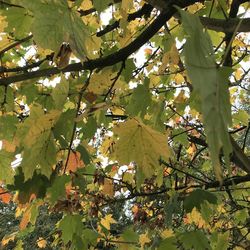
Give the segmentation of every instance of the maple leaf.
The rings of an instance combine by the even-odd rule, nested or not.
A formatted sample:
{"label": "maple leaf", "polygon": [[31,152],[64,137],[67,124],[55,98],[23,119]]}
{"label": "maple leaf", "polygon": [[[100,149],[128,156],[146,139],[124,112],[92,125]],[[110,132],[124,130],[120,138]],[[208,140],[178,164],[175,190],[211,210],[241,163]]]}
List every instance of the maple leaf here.
{"label": "maple leaf", "polygon": [[8,204],[10,201],[12,197],[12,195],[6,190],[0,187],[0,200],[4,201],[3,202]]}
{"label": "maple leaf", "polygon": [[145,244],[149,243],[151,241],[148,236],[146,232],[145,234],[141,234],[139,237],[139,241],[141,245],[141,249],[144,249]]}
{"label": "maple leaf", "polygon": [[39,237],[37,241],[37,244],[39,248],[46,248],[47,242],[46,240],[41,237]]}
{"label": "maple leaf", "polygon": [[77,169],[83,167],[84,165],[83,161],[81,160],[81,156],[80,152],[76,151],[78,152],[73,152],[71,151],[69,155],[69,157],[67,165],[67,170],[69,171],[76,172]]}
{"label": "maple leaf", "polygon": [[113,150],[114,150],[113,154],[115,159],[117,159],[120,164],[128,164],[133,161],[138,165],[140,171],[142,171],[146,178],[150,178],[159,171],[162,169],[159,166],[159,161],[160,157],[168,159],[171,157],[171,151],[167,144],[167,134],[164,134],[152,129],[151,127],[144,124],[136,119],[131,119],[127,121],[118,125],[114,128],[114,132],[118,138],[114,146]]}
{"label": "maple leaf", "polygon": [[107,215],[103,218],[101,219],[101,223],[106,229],[110,230],[110,225],[113,224],[117,223],[116,220],[115,221],[112,217],[112,214],[109,214]]}
{"label": "maple leaf", "polygon": [[103,187],[102,189],[102,193],[105,195],[112,197],[114,196],[114,188],[113,181],[109,179],[105,178],[104,181]]}

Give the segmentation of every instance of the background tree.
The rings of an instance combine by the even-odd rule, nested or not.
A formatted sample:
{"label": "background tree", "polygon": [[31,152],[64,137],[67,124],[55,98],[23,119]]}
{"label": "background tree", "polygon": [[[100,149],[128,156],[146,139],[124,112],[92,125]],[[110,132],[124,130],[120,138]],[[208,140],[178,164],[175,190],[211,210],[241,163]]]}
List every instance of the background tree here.
{"label": "background tree", "polygon": [[0,161],[1,199],[6,204],[1,211],[8,226],[1,233],[2,249],[33,249],[37,248],[56,249],[245,249],[249,246],[249,183],[250,177],[249,142],[249,103],[249,41],[250,21],[248,15],[249,1],[239,0],[220,0],[202,1],[188,0],[176,1],[150,0],[146,1],[118,0],[35,0],[0,0],[0,55],[1,59],[0,74],[0,138],[1,142]]}

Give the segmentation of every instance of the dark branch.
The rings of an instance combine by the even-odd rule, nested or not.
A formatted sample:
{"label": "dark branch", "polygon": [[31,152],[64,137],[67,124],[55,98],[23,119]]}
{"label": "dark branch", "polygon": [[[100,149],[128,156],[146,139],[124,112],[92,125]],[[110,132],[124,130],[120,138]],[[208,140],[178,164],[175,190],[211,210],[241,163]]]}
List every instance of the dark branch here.
{"label": "dark branch", "polygon": [[[204,27],[215,31],[227,33],[232,33],[237,29],[237,32],[250,32],[250,18],[246,18],[242,20],[238,18],[231,18],[227,20],[217,19],[214,18],[200,17],[200,20]],[[240,22],[240,26],[238,27],[237,28],[238,25]]]}
{"label": "dark branch", "polygon": [[[137,18],[141,18],[142,16],[146,16],[150,15],[151,12],[153,8],[152,6],[148,4],[144,4],[142,8],[135,12],[128,15],[127,21],[129,22],[136,19]],[[107,25],[104,29],[99,31],[96,35],[99,37],[104,35],[109,32],[119,27],[120,20],[118,20],[113,23],[109,25]]]}
{"label": "dark branch", "polygon": [[162,26],[171,18],[177,9],[172,6],[173,4],[177,5],[182,8],[186,7],[200,1],[191,0],[189,1],[170,1],[171,3],[166,10],[163,10],[155,20],[133,41],[127,46],[112,54],[102,58],[91,60],[81,63],[72,64],[63,69],[58,69],[57,67],[40,70],[23,74],[8,77],[0,79],[0,85],[8,85],[12,83],[23,81],[30,79],[41,77],[49,77],[53,75],[57,74],[61,72],[68,72],[86,70],[92,70],[109,66],[111,66],[122,61],[125,61],[129,56],[135,52],[157,33]]}
{"label": "dark branch", "polygon": [[31,39],[31,38],[34,36],[30,35],[24,38],[19,40],[5,48],[1,51],[0,52],[0,57],[6,52],[22,43],[27,41]]}
{"label": "dark branch", "polygon": [[[231,161],[240,168],[248,173],[250,173],[250,159],[247,157],[239,146],[231,136],[232,135],[230,135],[233,151],[232,155],[231,156]],[[207,146],[207,144],[205,140],[201,138],[196,137],[191,135],[189,135],[189,141],[197,144],[203,146]]]}

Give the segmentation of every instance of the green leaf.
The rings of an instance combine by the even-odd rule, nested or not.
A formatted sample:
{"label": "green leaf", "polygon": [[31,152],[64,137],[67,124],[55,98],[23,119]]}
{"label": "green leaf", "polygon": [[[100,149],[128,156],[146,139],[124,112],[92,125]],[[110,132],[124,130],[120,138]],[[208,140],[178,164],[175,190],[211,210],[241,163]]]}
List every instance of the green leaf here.
{"label": "green leaf", "polygon": [[16,125],[18,122],[18,118],[16,116],[8,115],[3,115],[5,116],[0,116],[0,136],[1,140],[4,139],[12,141],[15,133],[16,131]]}
{"label": "green leaf", "polygon": [[50,194],[50,200],[53,205],[57,200],[61,198],[65,198],[66,193],[65,186],[66,184],[70,182],[70,176],[62,175],[64,176],[57,176],[54,181],[52,185],[48,190],[48,194]]}
{"label": "green leaf", "polygon": [[238,124],[241,123],[243,125],[247,126],[248,124],[249,119],[250,117],[248,113],[244,110],[238,110],[237,113],[233,114],[233,118],[234,124]]}
{"label": "green leaf", "polygon": [[52,166],[56,164],[56,146],[54,141],[52,137],[51,136],[50,132],[45,132],[38,138],[37,139],[36,143],[31,146],[33,147],[25,147],[23,154],[23,160],[21,165],[25,176],[25,180],[31,178],[33,174],[36,169],[39,169],[42,174],[48,177],[50,177],[52,169]]}
{"label": "green leaf", "polygon": [[61,81],[56,86],[53,90],[51,94],[52,97],[55,103],[55,108],[59,110],[63,109],[64,104],[66,101],[68,95],[69,89],[69,81],[63,76],[61,76]]}
{"label": "green leaf", "polygon": [[67,1],[58,1],[54,0],[50,1],[37,0],[36,2],[32,2],[28,0],[17,0],[16,2],[29,10],[33,13],[33,17],[32,32],[35,40],[41,47],[50,49],[56,51],[58,51],[60,47],[63,42],[68,42],[71,48],[76,55],[83,60],[87,57],[91,58],[96,57],[93,48],[98,46],[97,41],[97,37],[95,40],[91,37],[87,26],[83,22],[80,17],[78,12],[73,8],[69,8]]}
{"label": "green leaf", "polygon": [[191,212],[194,207],[195,207],[199,210],[201,209],[201,205],[206,201],[210,203],[215,204],[217,203],[217,197],[213,194],[212,193],[201,189],[196,189],[198,190],[194,190],[190,195],[185,198],[184,203],[184,207],[187,213]]}
{"label": "green leaf", "polygon": [[216,176],[218,180],[222,181],[222,173],[219,156],[222,148],[224,153],[227,165],[229,165],[229,156],[232,150],[228,132],[228,127],[231,123],[231,111],[228,87],[228,77],[231,72],[225,68],[218,69],[214,57],[212,44],[209,35],[205,32],[204,32],[198,16],[189,14],[184,11],[179,10],[181,14],[183,27],[187,35],[186,38],[186,42],[184,50],[185,62],[188,74],[195,89],[199,95],[201,100],[203,119],[212,161]]}
{"label": "green leaf", "polygon": [[14,157],[13,153],[7,152],[3,150],[0,150],[0,180],[6,181],[4,182],[7,184],[9,184],[13,182],[14,172],[13,168],[11,167],[11,163],[14,159]]}
{"label": "green leaf", "polygon": [[86,242],[84,242],[82,238],[80,236],[76,235],[75,234],[72,240],[72,243],[70,247],[70,250],[88,250],[88,246]]}
{"label": "green leaf", "polygon": [[132,77],[132,73],[133,71],[136,67],[134,63],[134,60],[132,59],[128,59],[127,61],[126,59],[125,69],[123,70],[121,75],[123,76],[125,81],[128,83],[130,82],[128,81],[130,81]]}
{"label": "green leaf", "polygon": [[222,233],[214,232],[211,237],[211,246],[212,246],[214,250],[227,250],[229,246],[229,242],[230,232],[228,231],[224,233]]}
{"label": "green leaf", "polygon": [[105,10],[109,5],[111,1],[109,0],[100,0],[102,1],[98,0],[93,0],[93,4],[95,8],[98,12],[101,12]]}
{"label": "green leaf", "polygon": [[14,98],[13,87],[12,89],[9,85],[6,89],[4,86],[0,86],[0,102],[3,107],[2,108],[4,107],[5,111],[13,111],[14,107]]}
{"label": "green leaf", "polygon": [[82,128],[83,134],[83,138],[86,139],[90,139],[95,135],[97,128],[97,123],[95,118],[93,117],[89,117],[86,124],[85,123],[83,127]]}
{"label": "green leaf", "polygon": [[71,140],[73,125],[74,127],[74,122],[76,111],[75,109],[68,109],[67,111],[63,112],[57,122],[54,127],[53,133],[54,135],[56,140],[58,140],[62,148],[63,147],[67,147],[70,140]]}
{"label": "green leaf", "polygon": [[27,36],[30,31],[30,29],[32,22],[32,17],[31,17],[26,9],[24,9],[16,7],[12,7],[10,8],[9,8],[5,11],[1,11],[3,16],[6,16],[7,18],[8,25],[6,29],[5,30],[9,32],[13,32],[14,33],[16,38],[22,38],[26,36]]}
{"label": "green leaf", "polygon": [[173,141],[181,144],[185,146],[186,147],[188,147],[189,143],[187,134],[185,130],[183,129],[175,129],[173,132],[172,136],[174,137],[173,140]]}
{"label": "green leaf", "polygon": [[99,234],[94,231],[90,229],[87,228],[82,231],[82,235],[84,239],[84,241],[88,244],[94,245],[97,241],[98,235]]}
{"label": "green leaf", "polygon": [[205,249],[210,250],[211,248],[211,247],[208,240],[206,236],[203,232],[199,230],[200,231],[196,230],[198,231],[187,232],[180,234],[178,238],[183,245],[186,250],[192,249],[199,250],[203,250]]}
{"label": "green leaf", "polygon": [[159,246],[158,249],[159,250],[177,250],[178,248],[176,246],[176,239],[173,237],[169,237],[171,238],[167,238],[161,241]]}
{"label": "green leaf", "polygon": [[60,111],[52,110],[45,114],[42,108],[38,105],[34,105],[31,110],[31,114],[19,127],[17,134],[18,137],[22,143],[23,147],[23,153],[22,168],[24,173],[25,179],[31,178],[33,174],[36,169],[40,169],[41,173],[48,177],[50,176],[52,170],[52,166],[56,163],[56,147],[53,136],[51,130],[58,119],[60,115]]}
{"label": "green leaf", "polygon": [[171,156],[171,151],[167,144],[167,135],[154,130],[150,127],[144,124],[136,119],[132,119],[120,124],[114,128],[114,132],[118,138],[114,146],[114,152],[113,154],[120,164],[128,164],[131,162],[135,161],[138,167],[137,172],[142,172],[146,178],[150,178],[154,175],[157,175],[158,171],[162,171],[162,169],[159,165],[159,160],[161,156],[164,158],[169,159]]}
{"label": "green leaf", "polygon": [[80,145],[79,145],[76,150],[77,151],[79,151],[81,155],[81,160],[85,163],[83,164],[87,165],[89,164],[91,159],[90,158],[89,152],[88,152],[84,146]]}
{"label": "green leaf", "polygon": [[147,81],[144,82],[144,85],[138,85],[136,89],[134,90],[129,103],[126,109],[128,113],[135,116],[139,115],[143,118],[146,113],[147,108],[150,104],[151,100],[151,95],[149,89],[149,82],[147,78]]}
{"label": "green leaf", "polygon": [[83,227],[82,218],[80,215],[67,215],[63,217],[63,218],[59,223],[58,229],[62,231],[62,235],[61,237],[64,243],[66,244],[73,239],[74,235],[82,236]]}
{"label": "green leaf", "polygon": [[121,236],[124,240],[124,241],[129,242],[138,242],[139,238],[139,235],[134,231],[132,227],[127,228],[124,232],[123,232]]}
{"label": "green leaf", "polygon": [[47,177],[43,176],[45,175],[38,174],[35,172],[32,178],[27,180],[26,182],[24,179],[24,175],[19,166],[16,170],[16,174],[14,177],[14,184],[10,185],[8,185],[8,189],[14,191],[18,191],[18,202],[21,204],[25,204],[30,202],[30,196],[35,195],[37,199],[41,198],[41,199],[45,197],[46,191],[48,189],[46,188],[50,186],[50,182]]}

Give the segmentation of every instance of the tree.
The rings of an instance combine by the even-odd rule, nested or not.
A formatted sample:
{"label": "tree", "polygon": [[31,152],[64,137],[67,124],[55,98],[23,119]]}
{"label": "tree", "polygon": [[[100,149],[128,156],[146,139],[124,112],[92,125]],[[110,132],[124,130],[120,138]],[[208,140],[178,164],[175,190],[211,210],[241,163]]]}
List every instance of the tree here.
{"label": "tree", "polygon": [[[248,98],[249,94],[249,43],[250,19],[245,17],[249,7],[249,1],[243,0],[198,1],[192,0],[173,1],[155,0],[140,1],[124,0],[5,0],[0,2],[0,55],[1,59],[0,76],[0,138],[2,145],[0,153],[1,200],[6,203],[14,202],[18,226],[14,232],[1,232],[3,249],[30,249],[29,243],[34,241],[39,248],[58,249],[246,249],[249,244],[249,192],[250,166],[248,138],[249,130]],[[39,229],[44,221],[50,221],[50,227],[41,233]],[[60,214],[54,219],[54,213]]]}

